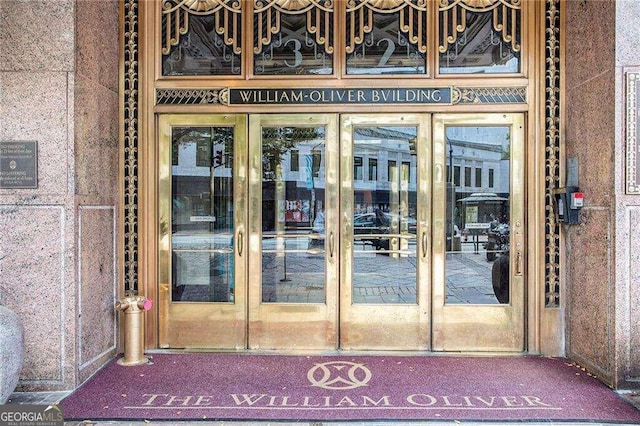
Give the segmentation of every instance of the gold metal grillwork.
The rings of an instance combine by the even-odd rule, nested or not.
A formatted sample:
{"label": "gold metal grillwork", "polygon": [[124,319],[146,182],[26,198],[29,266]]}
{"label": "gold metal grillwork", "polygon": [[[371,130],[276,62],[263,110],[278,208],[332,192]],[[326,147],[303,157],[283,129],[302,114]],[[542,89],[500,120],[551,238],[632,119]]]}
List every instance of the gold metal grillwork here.
{"label": "gold metal grillwork", "polygon": [[307,31],[315,36],[315,40],[318,45],[324,46],[325,52],[329,54],[333,53],[334,47],[330,36],[332,29],[332,16],[334,12],[334,0],[255,0],[254,5],[254,27],[257,37],[254,47],[254,54],[260,54],[265,46],[271,44],[273,35],[278,34],[281,29],[281,15],[299,15],[306,14]]}
{"label": "gold metal grillwork", "polygon": [[235,54],[240,54],[242,50],[239,36],[241,32],[241,0],[163,0],[162,7],[165,36],[162,51],[163,55],[169,54],[172,46],[176,46],[180,41],[180,37],[188,33],[189,29],[189,15],[214,15],[216,33],[220,35],[226,45],[230,47]]}
{"label": "gold metal grillwork", "polygon": [[346,53],[353,53],[356,46],[364,42],[365,35],[374,30],[373,13],[388,14],[399,12],[399,22],[401,31],[407,34],[409,41],[414,44],[419,51],[423,53],[427,52],[427,40],[426,36],[427,18],[427,0],[348,0],[346,7],[347,20],[350,24],[346,42]]}
{"label": "gold metal grillwork", "polygon": [[492,12],[492,25],[494,30],[502,36],[504,43],[511,43],[511,49],[515,52],[519,52],[521,48],[518,36],[522,0],[439,0],[439,12],[441,25],[439,31],[439,51],[443,53],[447,52],[449,45],[455,43],[459,34],[467,30],[467,12],[485,13]]}

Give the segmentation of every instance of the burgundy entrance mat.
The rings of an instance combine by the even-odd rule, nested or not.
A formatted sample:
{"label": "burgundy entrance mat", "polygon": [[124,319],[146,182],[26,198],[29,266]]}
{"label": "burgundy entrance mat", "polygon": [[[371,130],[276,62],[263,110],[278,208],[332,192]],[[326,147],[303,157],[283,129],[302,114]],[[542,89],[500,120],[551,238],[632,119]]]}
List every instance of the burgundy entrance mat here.
{"label": "burgundy entrance mat", "polygon": [[127,367],[111,362],[61,403],[66,420],[268,420],[310,421],[389,420],[480,420],[587,421],[640,423],[640,412],[600,382],[564,359],[536,357],[370,356],[292,356],[233,354],[155,354],[150,365]]}

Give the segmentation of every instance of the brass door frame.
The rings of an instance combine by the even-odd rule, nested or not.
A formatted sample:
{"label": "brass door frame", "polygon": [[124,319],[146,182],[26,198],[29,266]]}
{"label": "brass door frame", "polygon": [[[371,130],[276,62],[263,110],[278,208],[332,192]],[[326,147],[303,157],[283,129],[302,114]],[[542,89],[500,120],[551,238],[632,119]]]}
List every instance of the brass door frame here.
{"label": "brass door frame", "polygon": [[[229,115],[190,115],[168,114],[159,116],[159,194],[159,227],[159,347],[182,348],[308,350],[421,350],[448,351],[523,351],[524,347],[525,255],[524,243],[525,225],[524,208],[525,174],[524,114],[485,114],[327,114]],[[508,305],[453,305],[445,303],[444,237],[446,192],[446,156],[445,127],[449,126],[509,126],[512,130],[510,158],[512,242],[511,271],[511,299]],[[262,262],[262,170],[261,131],[263,126],[310,126],[326,125],[326,240],[326,303],[320,304],[262,303],[261,278]],[[413,304],[353,304],[352,297],[354,183],[353,168],[353,130],[360,126],[409,126],[417,128],[416,153],[418,157],[417,196],[417,302]],[[171,303],[171,130],[173,126],[206,127],[222,126],[235,128],[234,171],[235,299],[233,303]]]}
{"label": "brass door frame", "polygon": [[[338,346],[338,292],[337,288],[339,260],[337,246],[338,227],[336,214],[337,208],[337,198],[330,195],[337,194],[338,180],[338,114],[284,114],[264,115],[256,114],[249,117],[249,166],[248,170],[249,198],[249,270],[250,284],[248,314],[249,349],[324,350],[335,350]],[[261,152],[262,129],[265,126],[309,127],[325,126],[325,164],[326,172],[325,193],[326,211],[325,220],[325,303],[263,303],[260,285],[262,281],[262,253],[261,249],[262,233],[262,160]]]}
{"label": "brass door frame", "polygon": [[[341,136],[341,187],[340,192],[341,230],[340,247],[341,269],[340,320],[341,348],[349,350],[428,350],[430,345],[430,273],[431,263],[428,245],[431,238],[431,183],[431,114],[344,114],[340,118]],[[352,298],[353,238],[354,185],[353,166],[353,129],[362,126],[398,126],[413,127],[417,129],[416,153],[418,158],[417,197],[418,201],[417,222],[418,226],[417,257],[417,304],[353,304]],[[426,207],[419,200],[424,200],[430,204]]]}
{"label": "brass door frame", "polygon": [[[246,348],[247,334],[246,327],[247,292],[246,251],[242,248],[247,246],[246,231],[246,186],[247,142],[247,115],[224,115],[198,114],[191,115],[175,114],[159,115],[158,127],[159,151],[159,182],[158,186],[159,236],[159,313],[158,330],[159,346],[166,348],[194,348],[233,349],[237,350]],[[235,293],[233,302],[186,302],[172,303],[171,298],[171,241],[172,217],[171,213],[172,157],[171,128],[175,126],[202,127],[234,127],[234,261]],[[203,318],[210,318],[216,315],[216,321],[202,321]]]}
{"label": "brass door frame", "polygon": [[434,153],[433,196],[435,208],[439,210],[435,215],[434,228],[434,236],[445,236],[445,220],[437,220],[445,217],[446,192],[445,188],[446,180],[446,139],[445,126],[507,126],[511,128],[510,163],[510,288],[511,292],[509,304],[492,305],[476,305],[446,304],[445,261],[445,242],[443,237],[433,239],[433,273],[434,280],[432,310],[432,350],[437,351],[507,351],[522,352],[525,348],[525,325],[524,321],[525,303],[526,263],[525,189],[525,125],[524,114],[434,114]]}

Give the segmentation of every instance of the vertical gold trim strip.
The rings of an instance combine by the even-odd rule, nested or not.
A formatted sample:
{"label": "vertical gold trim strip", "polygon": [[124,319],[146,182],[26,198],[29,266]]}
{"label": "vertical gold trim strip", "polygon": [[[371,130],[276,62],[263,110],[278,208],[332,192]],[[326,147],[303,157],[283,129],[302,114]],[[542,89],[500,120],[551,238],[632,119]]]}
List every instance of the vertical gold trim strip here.
{"label": "vertical gold trim strip", "polygon": [[545,307],[550,308],[560,307],[560,228],[557,218],[553,191],[561,186],[560,175],[561,171],[560,166],[561,145],[560,134],[561,127],[560,118],[561,114],[560,107],[560,46],[559,29],[560,17],[560,0],[547,0],[545,12],[545,83],[545,147],[546,151],[545,160],[545,208],[546,262]]}
{"label": "vertical gold trim strip", "polygon": [[138,0],[126,0],[123,6],[123,52],[122,115],[122,130],[123,152],[122,162],[123,178],[123,233],[124,237],[123,256],[123,276],[125,293],[138,290],[138,225],[137,221],[138,211],[138,138],[139,90],[138,67]]}

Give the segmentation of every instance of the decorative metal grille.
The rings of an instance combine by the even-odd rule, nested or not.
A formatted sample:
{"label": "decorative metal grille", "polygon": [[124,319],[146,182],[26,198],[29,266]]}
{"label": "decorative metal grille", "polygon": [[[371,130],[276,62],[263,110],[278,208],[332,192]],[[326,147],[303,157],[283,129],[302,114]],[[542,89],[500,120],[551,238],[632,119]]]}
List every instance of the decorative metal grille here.
{"label": "decorative metal grille", "polygon": [[638,95],[639,92],[640,72],[630,72],[626,72],[626,139],[627,143],[626,158],[626,193],[635,195],[640,194],[640,158],[638,158],[639,144],[639,132],[638,123],[640,116],[639,112],[640,106],[640,99]]}
{"label": "decorative metal grille", "polygon": [[560,180],[560,21],[560,0],[547,0],[545,7],[545,44],[546,48],[545,69],[545,235],[546,243],[545,266],[546,270],[545,291],[545,307],[554,308],[560,306],[560,226],[555,213],[555,203],[554,190],[562,186]]}
{"label": "decorative metal grille", "polygon": [[215,89],[156,89],[156,105],[196,105],[200,104],[204,105],[217,104],[224,104],[228,103],[227,97],[225,96],[228,92],[227,90]]}
{"label": "decorative metal grille", "polygon": [[423,53],[427,53],[427,0],[348,0],[346,8],[348,30],[346,36],[346,53],[353,53],[357,45],[364,43],[366,34],[374,30],[374,13],[386,14],[399,13],[400,30],[407,35],[408,41],[416,46],[417,50]]}
{"label": "decorative metal grille", "polygon": [[236,0],[163,0],[162,10],[163,20],[163,46],[162,51],[163,55],[169,54],[172,46],[178,45],[181,37],[189,32],[189,21],[190,15],[215,15],[215,30],[222,38],[227,46],[232,48],[233,53],[238,54],[242,53],[241,41],[239,36],[242,21],[241,16],[241,2]]}
{"label": "decorative metal grille", "polygon": [[124,236],[124,279],[125,293],[137,292],[138,288],[138,138],[139,90],[138,31],[139,26],[138,17],[138,0],[125,0],[124,5],[124,44],[123,48],[124,62],[123,118],[124,164],[124,204],[123,208]]}
{"label": "decorative metal grille", "polygon": [[162,74],[167,76],[180,75],[241,75],[242,31],[242,2],[235,0],[162,0]]}
{"label": "decorative metal grille", "polygon": [[527,99],[526,95],[527,91],[526,87],[497,87],[493,88],[461,88],[463,89],[454,88],[452,100],[454,104],[499,104],[526,103]]}
{"label": "decorative metal grille", "polygon": [[307,32],[315,36],[315,42],[319,45],[324,47],[325,53],[330,54],[334,52],[333,39],[333,32],[331,28],[334,0],[256,0],[254,4],[254,30],[256,34],[254,38],[254,54],[260,54],[264,47],[272,43],[272,36],[281,32],[281,14],[290,15],[297,15],[306,14]]}
{"label": "decorative metal grille", "polygon": [[520,21],[520,13],[522,0],[440,0],[440,4],[439,9],[441,18],[439,51],[443,53],[447,51],[450,44],[455,43],[458,37],[458,34],[464,32],[467,28],[467,12],[474,12],[479,13],[492,12],[492,24],[495,31],[501,34],[504,42],[511,44],[511,49],[515,52],[519,52],[521,48],[520,44],[519,27],[516,23]]}

